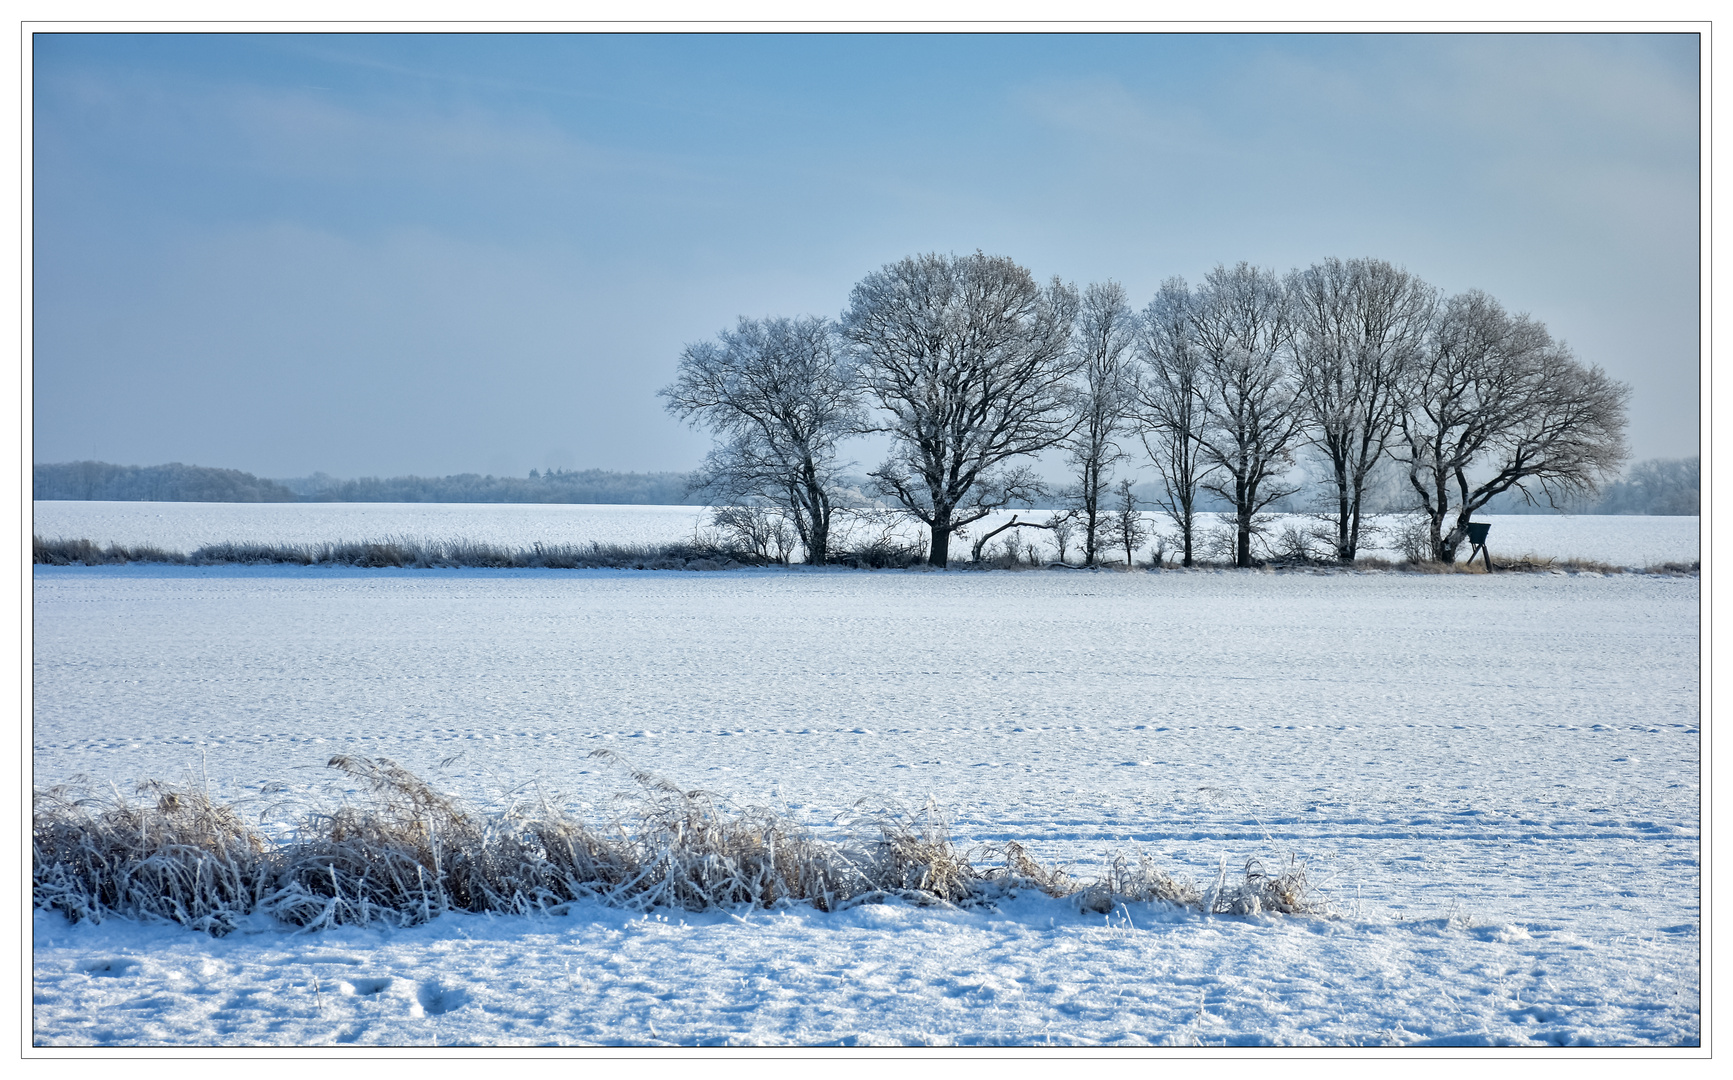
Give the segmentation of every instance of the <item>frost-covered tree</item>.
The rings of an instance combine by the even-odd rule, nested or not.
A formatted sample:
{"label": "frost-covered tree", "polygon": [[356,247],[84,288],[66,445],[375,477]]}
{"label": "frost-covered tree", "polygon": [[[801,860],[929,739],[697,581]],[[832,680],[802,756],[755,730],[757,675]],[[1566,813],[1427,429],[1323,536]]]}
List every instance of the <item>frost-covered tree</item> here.
{"label": "frost-covered tree", "polygon": [[1049,519],[1048,526],[1052,533],[1059,563],[1067,563],[1070,544],[1075,534],[1076,527],[1072,513],[1067,510],[1055,514]]}
{"label": "frost-covered tree", "polygon": [[1453,562],[1473,513],[1503,491],[1517,490],[1531,503],[1538,498],[1556,506],[1593,492],[1626,460],[1625,425],[1629,388],[1609,378],[1599,367],[1581,365],[1563,343],[1555,342],[1542,324],[1523,315],[1512,316],[1492,297],[1474,290],[1447,300],[1417,361],[1404,373],[1400,439],[1395,452],[1427,517],[1427,543],[1434,560]]}
{"label": "frost-covered tree", "polygon": [[660,391],[669,412],[713,432],[721,440],[709,454],[696,482],[718,505],[755,504],[780,508],[792,521],[810,563],[821,565],[827,562],[836,495],[842,487],[837,458],[838,443],[862,424],[862,409],[849,362],[828,321],[817,317],[741,319],[735,329],[719,332],[718,339],[685,346],[674,383]]}
{"label": "frost-covered tree", "polygon": [[1308,421],[1308,435],[1327,461],[1334,504],[1336,558],[1347,563],[1355,560],[1360,540],[1362,508],[1368,479],[1385,452],[1400,419],[1400,377],[1420,352],[1437,303],[1436,291],[1417,278],[1379,259],[1328,259],[1290,274],[1286,282],[1292,316],[1300,403]]}
{"label": "frost-covered tree", "polygon": [[1138,434],[1163,483],[1157,506],[1179,529],[1183,566],[1193,566],[1199,491],[1211,468],[1202,443],[1206,414],[1203,397],[1203,352],[1195,340],[1193,295],[1185,280],[1176,277],[1166,280],[1142,314],[1136,346],[1141,369],[1135,385]]}
{"label": "frost-covered tree", "polygon": [[977,253],[967,256],[930,254],[905,258],[870,274],[854,287],[840,325],[858,360],[861,385],[889,418],[866,429],[890,434],[896,443],[891,457],[870,474],[878,490],[931,529],[928,563],[947,566],[952,534],[999,508],[1029,502],[1040,488],[1032,472],[1011,462],[1057,445],[1075,429],[1066,382],[1080,363],[1069,343],[1078,303],[1077,291],[1055,279],[1044,288],[1011,259]]}
{"label": "frost-covered tree", "polygon": [[735,503],[713,507],[710,523],[733,543],[741,545],[761,558],[787,564],[795,541],[795,530],[790,527],[791,511],[786,508],[752,503]]}
{"label": "frost-covered tree", "polygon": [[1133,564],[1134,554],[1150,537],[1150,531],[1141,514],[1131,480],[1123,477],[1114,487],[1111,508],[1104,523],[1104,539],[1113,546],[1123,548],[1128,568]]}
{"label": "frost-covered tree", "polygon": [[1301,435],[1303,413],[1297,402],[1297,378],[1292,359],[1292,323],[1285,293],[1274,273],[1242,263],[1231,269],[1221,266],[1212,270],[1194,296],[1193,340],[1200,354],[1200,388],[1204,415],[1199,439],[1204,461],[1212,470],[1201,486],[1229,501],[1234,507],[1236,567],[1250,566],[1254,518],[1269,504],[1297,489],[1283,485],[1279,479],[1293,463],[1293,450]]}
{"label": "frost-covered tree", "polygon": [[1135,402],[1137,317],[1122,286],[1112,281],[1090,285],[1083,293],[1074,334],[1074,347],[1082,360],[1073,397],[1077,428],[1063,444],[1076,481],[1066,493],[1080,531],[1085,565],[1095,565],[1106,513],[1106,499],[1114,466],[1127,456],[1119,442],[1128,435]]}

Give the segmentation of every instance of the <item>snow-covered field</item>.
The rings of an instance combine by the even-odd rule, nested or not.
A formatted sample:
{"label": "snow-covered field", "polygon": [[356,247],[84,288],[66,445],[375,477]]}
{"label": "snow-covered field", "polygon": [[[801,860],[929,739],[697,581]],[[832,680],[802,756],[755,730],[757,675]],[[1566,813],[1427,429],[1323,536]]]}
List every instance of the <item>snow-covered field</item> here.
{"label": "snow-covered field", "polygon": [[[149,545],[188,553],[201,545],[221,542],[299,544],[403,538],[423,541],[466,540],[519,549],[541,544],[605,543],[652,544],[689,540],[708,525],[708,512],[702,507],[534,504],[254,504],[48,501],[34,503],[34,532],[49,539],[88,539],[100,544]],[[1489,544],[1498,557],[1532,554],[1546,557],[1591,559],[1625,567],[1696,561],[1699,556],[1699,518],[1693,517],[1506,515],[1480,518],[1493,523]],[[1366,554],[1396,558],[1394,536],[1387,534],[1366,544]],[[1038,545],[1049,559],[1056,556],[1048,532],[1023,529],[1020,540]],[[1309,525],[1312,520],[1298,515],[1277,515],[1272,531],[1279,535],[1284,524]],[[1011,518],[1007,511],[972,527],[976,537]],[[1172,525],[1152,512],[1144,518],[1159,534],[1172,534]],[[922,534],[913,522],[898,531],[910,541]],[[1047,511],[1018,511],[1026,519],[1047,520]],[[1204,515],[1205,530],[1220,529],[1214,514]],[[876,530],[859,526],[857,540],[866,538]],[[959,554],[966,556],[972,540],[965,539]],[[1148,560],[1151,549],[1146,545],[1138,558]],[[991,541],[995,551],[1008,533]]]}
{"label": "snow-covered field", "polygon": [[508,547],[577,543],[657,544],[689,539],[709,518],[704,507],[550,504],[307,503],[287,504],[35,501],[34,531],[45,538],[88,539],[101,544],[148,545],[185,552],[213,543],[311,544],[402,538],[421,540],[465,540]]}
{"label": "snow-covered field", "polygon": [[1249,858],[1305,860],[1337,910],[1334,918],[1190,916],[1133,905],[1105,917],[1032,895],[987,912],[871,906],[832,916],[809,911],[636,915],[590,906],[563,917],[444,916],[421,928],[300,933],[258,922],[225,939],[122,922],[75,926],[38,912],[34,938],[34,1039],[52,1045],[674,1043],[1680,1044],[1699,1040],[1698,580],[1642,576],[1010,572],[990,573],[477,571],[131,567],[35,569],[34,770],[39,785],[81,774],[121,785],[203,769],[219,793],[264,809],[263,784],[286,782],[292,803],[335,778],[322,764],[335,751],[388,756],[483,804],[527,782],[600,816],[629,779],[586,755],[601,746],[678,780],[824,824],[863,798],[938,799],[964,843],[1016,840],[1085,877],[1111,853],[1150,854],[1163,867],[1206,879]]}

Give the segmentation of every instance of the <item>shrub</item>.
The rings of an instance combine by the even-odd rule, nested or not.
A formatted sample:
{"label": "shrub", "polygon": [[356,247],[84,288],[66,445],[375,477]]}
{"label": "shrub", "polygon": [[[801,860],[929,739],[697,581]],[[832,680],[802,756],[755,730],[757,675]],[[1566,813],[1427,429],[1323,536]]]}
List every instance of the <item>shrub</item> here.
{"label": "shrub", "polygon": [[881,536],[861,545],[848,547],[833,551],[828,559],[832,564],[858,569],[904,569],[923,564],[926,558],[925,545],[919,542],[903,543],[890,538]]}

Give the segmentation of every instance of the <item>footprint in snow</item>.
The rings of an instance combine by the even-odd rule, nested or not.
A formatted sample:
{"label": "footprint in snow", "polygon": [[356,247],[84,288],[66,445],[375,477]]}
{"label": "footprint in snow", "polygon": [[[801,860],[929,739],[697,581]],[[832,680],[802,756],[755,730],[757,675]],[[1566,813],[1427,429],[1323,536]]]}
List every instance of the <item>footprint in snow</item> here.
{"label": "footprint in snow", "polygon": [[121,977],[136,974],[139,968],[138,962],[124,959],[106,959],[94,961],[86,965],[84,969],[90,976],[105,977]]}
{"label": "footprint in snow", "polygon": [[453,988],[443,988],[436,983],[426,983],[419,988],[417,994],[417,1012],[423,1015],[434,1016],[445,1014],[463,1006],[468,1000],[468,996],[464,991]]}
{"label": "footprint in snow", "polygon": [[379,995],[392,985],[393,979],[389,977],[382,978],[358,978],[351,980],[347,980],[339,982],[339,990],[341,994],[364,997]]}
{"label": "footprint in snow", "polygon": [[298,957],[285,957],[276,963],[282,964],[299,963],[311,965],[320,964],[331,964],[349,966],[360,966],[365,962],[362,957],[350,955],[331,953],[313,953]]}

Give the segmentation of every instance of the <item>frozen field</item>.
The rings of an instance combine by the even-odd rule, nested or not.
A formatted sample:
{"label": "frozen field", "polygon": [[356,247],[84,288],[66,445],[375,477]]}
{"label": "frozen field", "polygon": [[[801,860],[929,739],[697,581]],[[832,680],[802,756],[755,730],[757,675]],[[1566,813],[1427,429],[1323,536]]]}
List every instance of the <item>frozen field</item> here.
{"label": "frozen field", "polygon": [[302,544],[404,538],[423,540],[461,539],[509,547],[528,547],[536,543],[590,543],[651,544],[690,539],[709,516],[704,507],[559,504],[321,503],[279,504],[38,501],[34,505],[35,533],[48,538],[90,539],[98,543],[147,544],[188,553],[202,545],[221,542]]}
{"label": "frozen field", "polygon": [[1163,867],[1210,879],[1219,865],[1300,856],[1337,907],[1336,918],[1182,916],[1134,906],[1105,917],[1033,896],[988,913],[877,906],[846,912],[640,917],[594,907],[558,919],[445,916],[412,931],[349,929],[300,936],[263,923],[219,941],[173,927],[68,925],[59,915],[36,915],[34,1033],[38,1044],[812,1043],[1683,1044],[1699,1039],[1698,580],[1649,577],[1264,574],[398,571],[136,567],[35,569],[34,769],[38,784],[82,774],[119,785],[204,768],[220,793],[240,798],[275,780],[304,795],[333,779],[322,763],[336,751],[388,756],[482,803],[529,782],[600,815],[628,779],[585,755],[604,746],[690,786],[781,808],[819,827],[863,798],[938,799],[965,843],[1014,839],[1086,876],[1108,853],[1151,854]]}
{"label": "frozen field", "polygon": [[[223,542],[305,544],[402,538],[433,541],[462,539],[524,549],[536,544],[602,543],[649,544],[688,540],[708,524],[708,511],[701,507],[490,504],[252,504],[47,501],[34,503],[34,532],[46,538],[87,539],[100,544],[149,545],[187,553],[204,544]],[[1627,567],[1693,561],[1699,558],[1699,519],[1695,517],[1651,517],[1507,515],[1480,518],[1492,522],[1491,545],[1497,557],[1531,554],[1548,557],[1590,559]],[[1021,539],[1041,546],[1049,558],[1057,556],[1045,531],[1023,530]],[[974,527],[977,536],[1011,517],[1007,512]],[[1144,516],[1160,533],[1172,533],[1171,525],[1153,513]],[[1395,551],[1369,544],[1365,553],[1395,558]],[[1022,516],[1045,521],[1047,511],[1021,511]],[[1278,516],[1276,532],[1285,520],[1305,524],[1309,518]],[[1218,528],[1215,514],[1204,515],[1205,528]],[[913,540],[921,531],[912,525],[902,531]],[[970,539],[965,541],[957,556],[967,558]],[[1008,534],[1002,534],[991,542],[996,548]],[[1139,560],[1150,558],[1147,545]]]}

